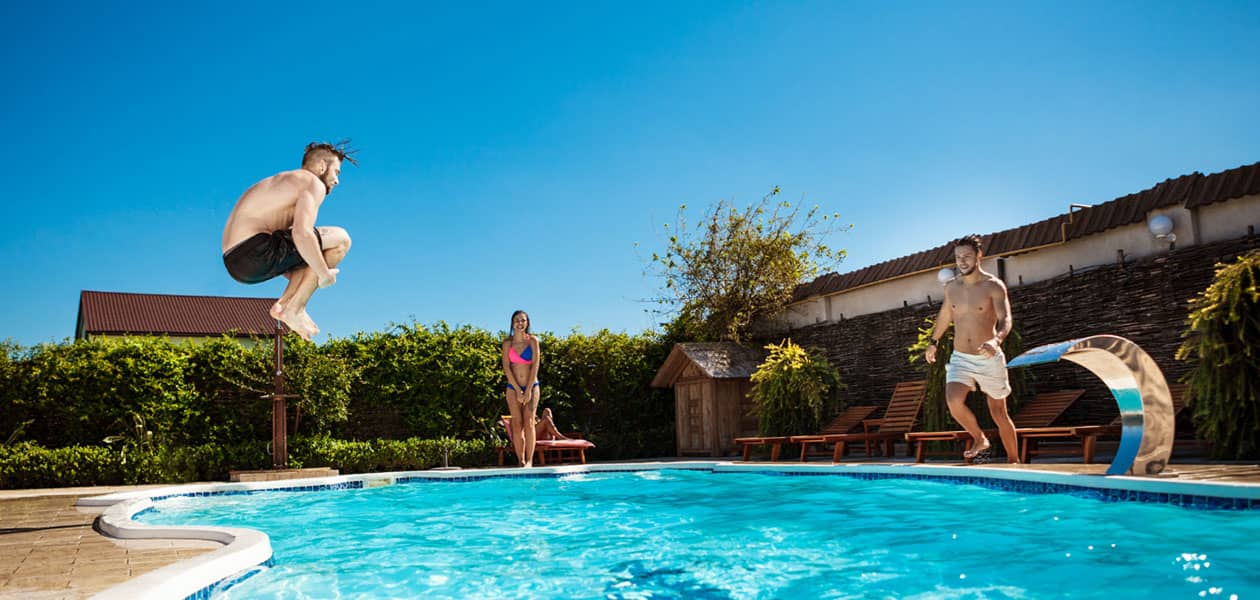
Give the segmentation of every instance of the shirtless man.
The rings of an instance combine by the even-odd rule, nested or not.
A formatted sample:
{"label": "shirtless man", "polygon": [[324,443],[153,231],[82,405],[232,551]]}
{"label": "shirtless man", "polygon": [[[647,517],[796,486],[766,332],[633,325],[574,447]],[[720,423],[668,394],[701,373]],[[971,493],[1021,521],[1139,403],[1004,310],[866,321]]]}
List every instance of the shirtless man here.
{"label": "shirtless man", "polygon": [[946,285],[944,299],[924,357],[928,363],[935,363],[938,343],[952,321],[955,327],[954,351],[946,368],[946,398],[951,415],[973,438],[973,447],[963,454],[968,460],[990,449],[990,443],[966,403],[967,394],[977,386],[988,396],[988,407],[999,432],[1009,462],[1018,464],[1019,458],[1015,428],[1007,411],[1006,400],[1011,391],[1001,344],[1012,329],[1011,309],[1005,285],[1001,280],[980,268],[982,253],[980,236],[972,234],[953,243],[958,275]]}
{"label": "shirtless man", "polygon": [[352,244],[344,228],[327,226],[315,227],[319,206],[338,183],[343,160],[358,164],[348,153],[344,142],[333,144],[313,142],[306,147],[300,169],[282,172],[264,179],[247,189],[237,202],[228,219],[222,237],[223,261],[230,275],[242,283],[255,284],[283,274],[289,281],[282,295],[270,310],[271,316],[283,322],[303,339],[309,340],[320,331],[306,311],[307,302],[316,289],[333,285],[340,270],[336,268]]}

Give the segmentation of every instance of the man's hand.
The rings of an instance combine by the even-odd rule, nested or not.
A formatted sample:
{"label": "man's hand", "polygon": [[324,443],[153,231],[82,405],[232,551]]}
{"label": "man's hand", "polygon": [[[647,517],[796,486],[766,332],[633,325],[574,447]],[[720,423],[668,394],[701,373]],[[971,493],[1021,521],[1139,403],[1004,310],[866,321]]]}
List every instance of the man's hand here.
{"label": "man's hand", "polygon": [[339,269],[334,268],[330,269],[327,277],[320,277],[318,281],[318,288],[324,288],[335,284],[337,275],[339,273]]}
{"label": "man's hand", "polygon": [[934,364],[936,360],[937,345],[933,344],[927,347],[924,354],[925,361],[929,364]]}
{"label": "man's hand", "polygon": [[1000,343],[994,338],[983,343],[979,349],[981,354],[986,357],[994,357],[1000,350]]}

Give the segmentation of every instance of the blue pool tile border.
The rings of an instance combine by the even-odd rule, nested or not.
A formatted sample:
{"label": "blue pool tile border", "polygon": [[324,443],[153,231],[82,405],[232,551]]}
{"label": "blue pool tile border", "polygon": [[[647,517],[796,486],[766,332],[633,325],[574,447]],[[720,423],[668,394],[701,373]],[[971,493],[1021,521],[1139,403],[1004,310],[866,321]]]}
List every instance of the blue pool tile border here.
{"label": "blue pool tile border", "polygon": [[[184,492],[150,497],[151,502],[156,502],[173,498],[243,495],[276,492],[299,492],[330,491],[352,489],[359,489],[364,487],[363,481],[349,481],[340,483],[311,485],[288,487],[267,488],[244,490],[218,490],[191,492]],[[142,514],[151,508],[136,514]]]}
{"label": "blue pool tile border", "polygon": [[866,480],[907,479],[978,486],[1001,491],[1031,494],[1066,494],[1108,502],[1137,502],[1170,505],[1199,510],[1260,510],[1260,499],[1232,498],[1186,494],[1149,492],[1108,488],[1099,488],[1059,483],[1004,479],[989,477],[916,473],[844,472],[831,471],[749,470],[730,471],[696,467],[673,469],[663,469],[604,469],[574,473],[531,473],[527,474],[505,473],[443,477],[409,476],[396,478],[395,483],[453,483],[497,479],[554,479],[580,474],[639,472],[647,470],[694,470],[722,474],[751,473],[774,476],[803,477],[838,476]]}
{"label": "blue pool tile border", "polygon": [[[1232,498],[1186,494],[1149,492],[1108,488],[1099,488],[1059,483],[1001,479],[986,477],[912,473],[856,473],[758,470],[754,471],[742,471],[774,476],[842,476],[865,480],[908,479],[978,486],[1001,491],[1032,494],[1065,494],[1108,502],[1137,502],[1170,505],[1199,510],[1260,510],[1260,499]],[[719,471],[724,474],[734,471]]]}
{"label": "blue pool tile border", "polygon": [[227,577],[196,592],[185,597],[184,600],[208,600],[217,595],[224,593],[228,590],[267,568],[274,567],[274,559],[269,558],[268,560],[254,568],[248,569],[236,575]]}
{"label": "blue pool tile border", "polygon": [[[838,476],[866,480],[909,479],[978,486],[1001,491],[1037,494],[1067,494],[1109,502],[1138,502],[1170,505],[1202,510],[1260,510],[1260,499],[1236,498],[1091,487],[1061,483],[1014,480],[990,477],[916,473],[856,472],[843,472],[819,470],[780,470],[768,469],[731,471],[692,466],[675,468],[667,467],[663,470],[690,470],[723,474],[730,473],[752,473],[774,476],[797,477]],[[593,471],[541,473],[494,473],[436,477],[428,476],[400,476],[393,481],[397,484],[422,483],[455,483],[497,479],[556,479],[575,475],[635,472],[660,469],[626,468],[622,469],[601,469]],[[365,487],[364,481],[357,480],[338,483],[242,490],[219,490],[177,493],[151,497],[153,502],[174,498],[243,495],[276,492],[307,492],[361,489]],[[139,512],[136,517],[154,509],[149,508]]]}

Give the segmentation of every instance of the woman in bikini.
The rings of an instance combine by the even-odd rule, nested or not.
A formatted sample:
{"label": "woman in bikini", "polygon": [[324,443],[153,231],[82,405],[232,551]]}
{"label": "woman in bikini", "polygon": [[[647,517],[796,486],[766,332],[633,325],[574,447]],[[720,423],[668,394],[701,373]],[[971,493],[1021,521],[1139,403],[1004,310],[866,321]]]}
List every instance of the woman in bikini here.
{"label": "woman in bikini", "polygon": [[530,332],[529,316],[522,309],[512,313],[510,335],[502,344],[502,361],[506,379],[506,397],[511,418],[510,436],[513,447],[523,467],[531,467],[536,441],[535,421],[540,392],[537,377],[540,360],[539,341]]}

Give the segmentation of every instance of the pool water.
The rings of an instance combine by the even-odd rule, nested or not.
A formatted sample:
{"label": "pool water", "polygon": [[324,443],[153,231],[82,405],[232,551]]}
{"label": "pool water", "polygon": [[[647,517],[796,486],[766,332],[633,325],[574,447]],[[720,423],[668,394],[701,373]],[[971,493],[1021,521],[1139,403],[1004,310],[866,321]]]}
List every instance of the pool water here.
{"label": "pool water", "polygon": [[793,477],[746,473],[664,470],[563,476],[558,478],[492,478],[461,482],[416,482],[371,489],[171,498],[135,518],[149,524],[244,526],[270,535],[275,564],[225,591],[222,598],[462,598],[481,597],[685,598],[1260,598],[1260,511],[1197,510],[1157,504],[1111,503],[1063,494],[1022,494],[960,484],[904,479],[865,480],[840,476]]}

